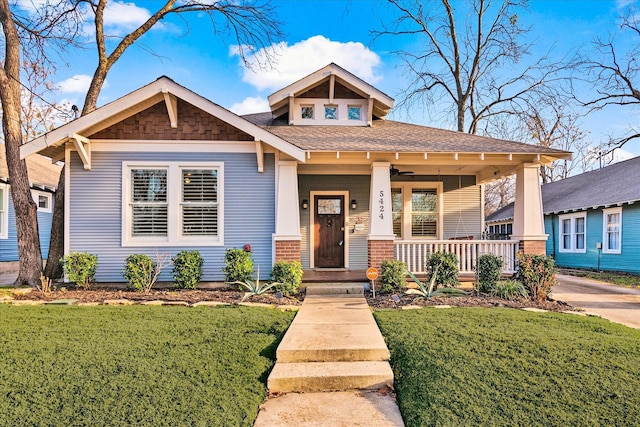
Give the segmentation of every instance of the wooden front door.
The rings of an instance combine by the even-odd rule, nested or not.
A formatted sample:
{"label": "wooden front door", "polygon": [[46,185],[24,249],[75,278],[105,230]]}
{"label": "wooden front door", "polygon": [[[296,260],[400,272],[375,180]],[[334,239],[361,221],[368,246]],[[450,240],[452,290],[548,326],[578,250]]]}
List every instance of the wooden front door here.
{"label": "wooden front door", "polygon": [[314,210],[314,253],[315,267],[324,268],[341,268],[345,266],[344,262],[345,256],[344,250],[345,246],[344,201],[344,196],[328,196],[316,196]]}

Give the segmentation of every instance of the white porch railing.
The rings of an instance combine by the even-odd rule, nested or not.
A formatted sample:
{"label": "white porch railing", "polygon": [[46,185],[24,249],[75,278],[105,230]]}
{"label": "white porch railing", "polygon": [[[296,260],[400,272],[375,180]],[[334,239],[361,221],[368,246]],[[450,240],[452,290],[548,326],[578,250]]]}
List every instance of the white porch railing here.
{"label": "white porch railing", "polygon": [[425,260],[431,254],[439,251],[455,253],[458,258],[460,274],[475,274],[474,269],[478,256],[489,253],[502,257],[504,262],[503,273],[512,274],[516,272],[516,253],[518,249],[519,241],[515,240],[424,240],[420,241],[414,240],[397,241],[397,239],[394,243],[394,253],[395,259],[405,262],[412,273],[416,274],[425,273]]}

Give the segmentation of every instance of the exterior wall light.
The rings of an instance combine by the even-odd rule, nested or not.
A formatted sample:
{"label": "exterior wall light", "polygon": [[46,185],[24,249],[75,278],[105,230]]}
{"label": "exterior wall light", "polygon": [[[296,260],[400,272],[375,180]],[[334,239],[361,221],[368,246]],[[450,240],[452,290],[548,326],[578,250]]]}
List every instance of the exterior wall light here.
{"label": "exterior wall light", "polygon": [[357,209],[357,204],[356,199],[352,199],[351,202],[351,209]]}
{"label": "exterior wall light", "polygon": [[308,199],[303,199],[302,202],[301,207],[302,205],[302,209],[308,209]]}

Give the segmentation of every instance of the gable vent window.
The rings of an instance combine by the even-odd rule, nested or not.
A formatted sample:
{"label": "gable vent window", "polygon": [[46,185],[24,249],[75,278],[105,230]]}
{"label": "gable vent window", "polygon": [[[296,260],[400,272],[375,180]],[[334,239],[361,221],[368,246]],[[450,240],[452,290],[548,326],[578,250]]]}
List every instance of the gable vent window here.
{"label": "gable vent window", "polygon": [[332,105],[327,105],[323,108],[325,108],[325,119],[330,120],[337,120],[338,118],[338,106]]}
{"label": "gable vent window", "polygon": [[176,163],[172,162],[140,165],[124,161],[123,168],[123,246],[186,246],[196,244],[200,246],[218,246],[223,244],[222,234],[223,226],[222,185],[223,163],[194,163],[190,162]]}
{"label": "gable vent window", "polygon": [[359,106],[349,106],[348,109],[348,119],[351,120],[361,120],[361,107]]}
{"label": "gable vent window", "polygon": [[304,119],[314,119],[314,106],[301,106],[301,118]]}

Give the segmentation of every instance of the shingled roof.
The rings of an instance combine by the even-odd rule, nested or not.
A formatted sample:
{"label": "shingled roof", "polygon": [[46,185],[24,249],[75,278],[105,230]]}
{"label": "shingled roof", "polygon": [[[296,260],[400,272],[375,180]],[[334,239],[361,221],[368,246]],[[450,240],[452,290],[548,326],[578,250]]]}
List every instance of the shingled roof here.
{"label": "shingled roof", "polygon": [[[541,186],[542,194],[543,210],[545,214],[584,210],[592,208],[615,206],[640,201],[640,156],[599,169],[587,172],[558,181],[546,184]],[[513,218],[513,204],[510,204],[487,217],[487,222],[503,221]]]}
{"label": "shingled roof", "polygon": [[[26,160],[29,178],[32,187],[53,190],[57,187],[58,181],[62,167],[52,163],[50,159],[40,155],[31,155]],[[0,182],[8,183],[8,169],[6,159],[6,155],[4,143],[0,143]]]}
{"label": "shingled roof", "polygon": [[270,112],[245,115],[242,117],[303,150],[313,151],[376,152],[449,152],[472,153],[506,153],[568,155],[569,152],[522,143],[475,135],[459,132],[387,120],[374,120],[371,126],[290,126],[285,120],[273,119]]}

